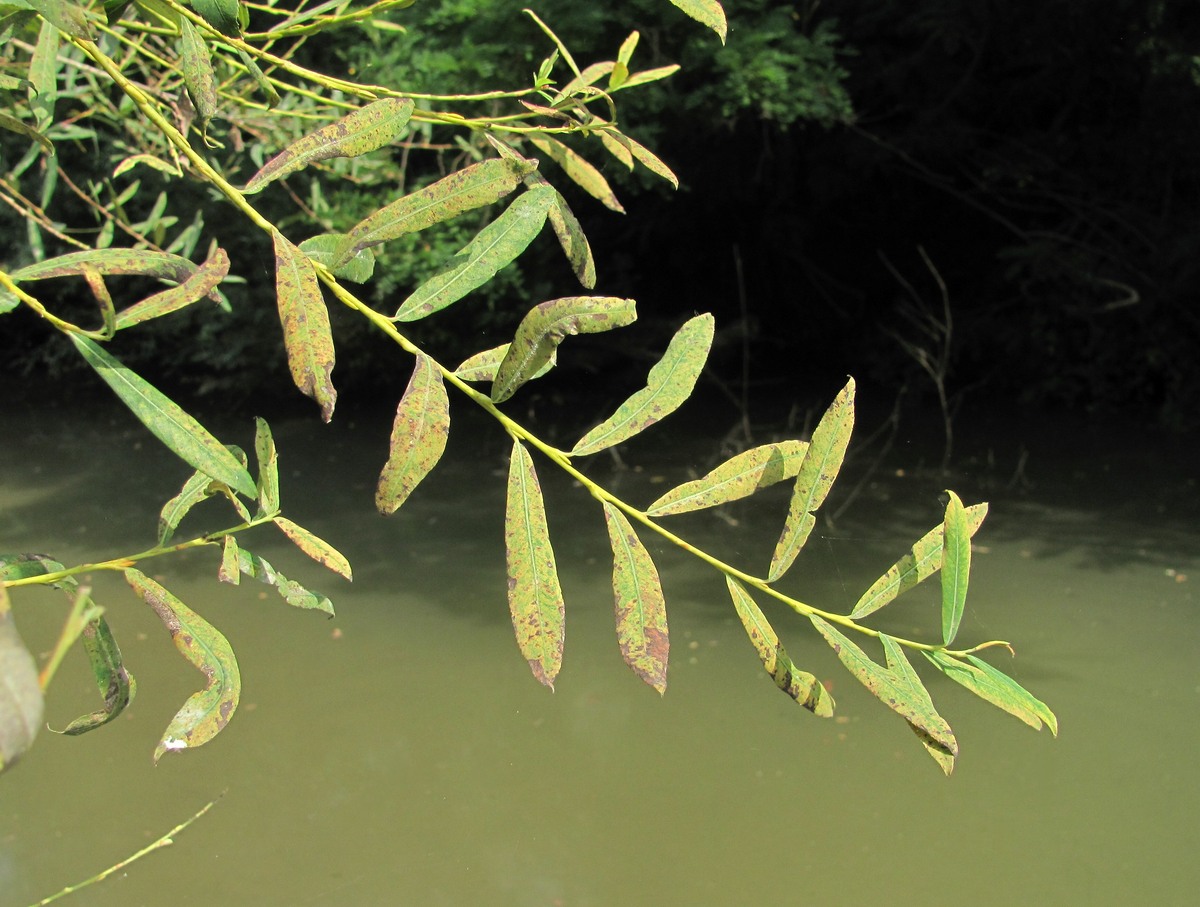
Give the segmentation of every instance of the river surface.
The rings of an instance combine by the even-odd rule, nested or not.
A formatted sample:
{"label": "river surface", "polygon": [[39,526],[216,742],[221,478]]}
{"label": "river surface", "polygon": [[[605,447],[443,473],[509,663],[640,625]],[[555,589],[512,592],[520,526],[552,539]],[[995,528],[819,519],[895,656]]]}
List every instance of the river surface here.
{"label": "river surface", "polygon": [[[244,687],[237,716],[211,745],[151,762],[154,746],[172,715],[203,678],[178,655],[159,621],[114,574],[90,577],[140,685],[135,702],[115,724],[74,739],[43,731],[27,758],[0,779],[0,905],[23,907],[124,859],[217,797],[214,808],[165,847],[66,902],[93,905],[466,905],[537,907],[785,904],[1192,905],[1200,888],[1200,658],[1200,505],[1193,446],[1105,426],[995,422],[964,443],[953,485],[967,503],[990,498],[993,510],[977,538],[970,596],[958,642],[1010,639],[1019,657],[992,656],[1058,713],[1060,738],[1027,727],[917,665],[963,748],[953,777],[945,778],[900,719],[867,695],[800,618],[767,608],[794,659],[833,687],[838,717],[819,721],[773,688],[733,613],[719,574],[643,533],[664,578],[672,640],[668,693],[661,698],[623,667],[614,638],[607,538],[596,502],[538,460],[568,609],[565,661],[554,693],[535,683],[514,642],[505,599],[502,508],[508,441],[496,430],[458,411],[446,462],[393,518],[376,516],[371,501],[391,422],[386,415],[276,421],[285,513],[337,545],[355,565],[353,585],[305,561],[269,526],[244,539],[247,547],[334,599],[337,619],[291,609],[263,585],[216,583],[219,551],[206,548],[144,568],[227,634],[239,656]],[[104,407],[66,419],[25,402],[0,411],[0,551],[44,551],[67,563],[133,552],[153,544],[157,511],[188,474],[127,416]],[[931,457],[902,432],[896,446],[833,525],[822,524],[782,586],[817,606],[848,611],[860,593],[940,517],[943,479],[921,468]],[[623,468],[601,455],[591,472],[640,505],[716,462],[711,440],[663,425],[657,440],[632,444]],[[669,522],[693,542],[756,572],[764,571],[787,503],[783,494]],[[73,651],[49,691],[46,723],[57,728],[98,706],[85,657]],[[13,589],[17,625],[35,654],[50,650],[65,608],[58,592]],[[882,630],[933,639],[939,633],[935,587],[877,614]],[[215,501],[180,534],[227,525]],[[252,447],[252,426],[237,422],[222,438]],[[869,453],[847,467],[850,483],[868,467]]]}

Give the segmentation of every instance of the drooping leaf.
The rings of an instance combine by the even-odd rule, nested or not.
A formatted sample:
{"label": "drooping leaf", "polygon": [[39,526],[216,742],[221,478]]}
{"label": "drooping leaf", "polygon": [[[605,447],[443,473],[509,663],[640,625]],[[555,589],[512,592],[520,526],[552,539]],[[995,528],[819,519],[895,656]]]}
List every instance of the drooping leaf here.
{"label": "drooping leaf", "polygon": [[198,30],[187,17],[179,16],[180,36],[180,63],[185,85],[197,115],[202,136],[207,136],[207,124],[219,113],[219,104],[216,87],[216,76],[212,65],[210,49]]}
{"label": "drooping leaf", "polygon": [[[949,726],[935,710],[927,692],[897,644],[888,636],[880,634],[888,664],[886,668],[871,659],[854,643],[825,620],[812,614],[809,619],[833,649],[846,668],[879,700],[902,716],[914,729],[927,747],[932,744],[943,754],[954,756],[958,751],[957,743]],[[946,770],[946,764],[939,759],[939,764]]]}
{"label": "drooping leaf", "polygon": [[537,162],[520,159],[496,158],[471,165],[389,204],[357,224],[348,232],[347,255],[451,219],[461,214],[496,202],[508,195],[537,167]]}
{"label": "drooping leaf", "polygon": [[278,463],[277,453],[271,430],[266,420],[256,416],[255,450],[258,469],[258,503],[259,515],[265,515],[277,512],[280,506]]}
{"label": "drooping leaf", "polygon": [[117,331],[179,310],[207,296],[215,301],[220,300],[214,290],[228,274],[230,262],[225,249],[217,248],[209,258],[191,275],[178,285],[156,293],[132,305],[116,314],[114,326]]}
{"label": "drooping leaf", "polygon": [[273,522],[300,550],[312,559],[351,582],[352,580],[352,569],[347,559],[338,550],[315,534],[284,517],[275,517]]}
{"label": "drooping leaf", "polygon": [[387,97],[373,101],[344,117],[313,132],[294,142],[264,165],[247,183],[244,193],[256,193],[271,182],[316,162],[338,157],[355,157],[377,150],[398,138],[406,128],[414,107],[412,99]]}
{"label": "drooping leaf", "polygon": [[205,688],[191,695],[171,721],[155,749],[154,762],[158,761],[164,753],[200,746],[215,737],[227,724],[237,707],[241,688],[239,669],[232,648],[221,633],[162,586],[136,569],[128,568],[124,573],[126,581],[163,621],[180,653],[207,677]]}
{"label": "drooping leaf", "polygon": [[62,625],[56,643],[44,663],[39,676],[39,684],[43,690],[47,689],[63,660],[85,631],[89,623],[103,616],[105,610],[93,601],[90,588],[76,583],[74,577],[67,577],[65,581],[57,585],[71,601],[71,610]]}
{"label": "drooping leaf", "polygon": [[197,470],[185,483],[179,494],[168,501],[161,510],[158,525],[158,542],[160,546],[166,545],[185,516],[195,505],[217,493],[213,479],[205,473]]}
{"label": "drooping leaf", "polygon": [[820,717],[832,717],[835,706],[833,698],[818,679],[812,674],[799,670],[787,654],[776,633],[756,603],[739,582],[727,576],[727,585],[736,610],[750,640],[769,674],[779,688],[799,704]]}
{"label": "drooping leaf", "polygon": [[969,576],[971,553],[968,519],[962,502],[953,491],[948,491],[949,499],[945,512],[943,538],[942,595],[942,623],[944,644],[950,646],[957,633],[965,607]]}
{"label": "drooping leaf", "polygon": [[42,723],[44,704],[43,694],[38,682],[38,672],[34,658],[18,634],[11,611],[6,588],[0,584],[0,773],[10,767],[30,748]]}
{"label": "drooping leaf", "polygon": [[841,467],[854,423],[854,402],[855,382],[851,378],[822,417],[813,433],[808,451],[797,475],[786,521],[771,562],[768,577],[772,582],[781,577],[792,564],[805,543],[815,523],[815,512],[824,501]]}
{"label": "drooping leaf", "polygon": [[[272,108],[280,104],[281,98],[274,86],[262,71],[255,59],[243,49],[239,47],[236,52],[239,59],[254,81],[258,89],[266,99],[268,108]],[[242,10],[246,9],[243,5]]]}
{"label": "drooping leaf", "polygon": [[68,253],[28,265],[11,272],[9,276],[15,281],[38,280],[82,275],[86,267],[102,275],[136,275],[163,278],[180,284],[193,275],[199,267],[189,260],[175,254],[142,249],[113,248]]}
{"label": "drooping leaf", "polygon": [[379,479],[375,499],[377,510],[386,515],[395,512],[442,457],[446,446],[450,424],[449,401],[439,368],[428,356],[418,354],[411,378],[397,408],[390,439],[388,457]]}
{"label": "drooping leaf", "polygon": [[306,610],[316,610],[334,616],[334,610],[331,601],[326,597],[310,590],[280,573],[267,561],[244,548],[238,547],[231,536],[226,536],[225,557],[218,575],[221,580],[237,585],[237,573],[227,570],[226,563],[236,553],[238,571],[273,588],[290,606]]}
{"label": "drooping leaf", "polygon": [[614,446],[642,431],[676,410],[689,397],[706,362],[713,338],[715,321],[708,313],[691,318],[676,332],[663,356],[650,370],[646,385],[621,404],[612,416],[585,434],[571,451],[571,456],[583,456]]}
{"label": "drooping leaf", "polygon": [[307,239],[300,243],[299,248],[314,260],[328,268],[336,277],[360,283],[366,283],[373,275],[376,262],[375,254],[369,249],[350,250],[350,237],[346,234],[322,234]]}
{"label": "drooping leaf", "polygon": [[[590,245],[580,223],[563,196],[554,189],[554,200],[548,210],[547,215],[561,247],[576,277],[583,287],[590,289],[596,285],[596,267]],[[539,173],[533,173],[525,177],[525,185],[531,186],[549,185]]]}
{"label": "drooping leaf", "polygon": [[725,14],[721,5],[717,0],[671,0],[672,3],[690,17],[715,31],[724,44],[727,34],[727,24]]}
{"label": "drooping leaf", "polygon": [[490,280],[496,273],[516,259],[540,232],[554,199],[554,190],[548,186],[531,189],[516,198],[502,214],[485,227],[437,272],[402,303],[394,317],[400,321],[415,321],[448,306]]}
{"label": "drooping leaf", "polygon": [[596,134],[599,138],[604,148],[628,170],[633,171],[635,164],[633,156],[625,137],[614,128],[599,130]]}
{"label": "drooping leaf", "polygon": [[518,646],[537,680],[552,689],[561,665],[565,636],[564,605],[540,487],[531,457],[519,441],[514,440],[507,486],[505,534],[509,605]]}
{"label": "drooping leaf", "polygon": [[1057,718],[1049,708],[1010,677],[988,663],[973,655],[968,655],[965,662],[942,651],[923,652],[929,661],[948,677],[994,705],[1009,713],[1036,730],[1040,730],[1044,721],[1056,737],[1058,729]]}
{"label": "drooping leaf", "polygon": [[330,378],[336,362],[328,312],[312,264],[304,254],[278,232],[273,232],[276,263],[276,292],[290,372],[298,389],[319,404],[324,422],[331,420],[337,395]]}
{"label": "drooping leaf", "polygon": [[30,101],[30,106],[36,117],[37,126],[42,129],[48,128],[55,120],[55,108],[58,97],[58,77],[61,66],[59,55],[61,33],[58,27],[48,19],[43,19],[39,29],[37,41],[29,62],[28,73],[34,94]]}
{"label": "drooping leaf", "polygon": [[21,120],[4,113],[0,113],[0,128],[26,137],[38,143],[46,154],[54,154],[54,147],[50,139],[41,132]]}
{"label": "drooping leaf", "polygon": [[612,297],[567,297],[541,303],[529,311],[522,320],[496,374],[490,397],[496,404],[507,400],[520,387],[552,361],[558,346],[566,336],[584,333],[597,333],[628,325],[637,319],[635,300]]}
{"label": "drooping leaf", "polygon": [[755,447],[734,456],[702,477],[678,486],[660,497],[646,510],[649,516],[660,516],[689,512],[715,506],[746,497],[763,488],[795,477],[801,466],[808,448],[808,442],[789,440]]}
{"label": "drooping leaf", "polygon": [[679,183],[677,175],[659,157],[631,137],[614,129],[599,132],[602,142],[609,151],[631,170],[635,159],[653,173],[671,183],[673,188],[678,189]]}
{"label": "drooping leaf", "polygon": [[96,683],[104,702],[104,708],[71,721],[61,732],[65,735],[79,735],[104,725],[119,716],[133,699],[136,693],[136,682],[125,666],[120,649],[105,619],[101,616],[89,622],[84,628],[82,635],[83,644],[91,665]]}
{"label": "drooping leaf", "polygon": [[72,332],[69,337],[85,359],[141,422],[175,454],[190,465],[248,497],[254,497],[256,492],[254,482],[242,464],[191,416],[163,394],[104,350],[92,340]]}
{"label": "drooping leaf", "polygon": [[90,23],[83,8],[66,0],[26,0],[29,6],[58,28],[72,37],[89,40],[94,37]]}
{"label": "drooping leaf", "polygon": [[191,5],[201,17],[223,35],[234,37],[240,36],[241,26],[239,19],[239,0],[192,0]]}
{"label": "drooping leaf", "polygon": [[562,168],[565,174],[585,191],[611,210],[624,214],[624,209],[604,176],[589,162],[572,149],[551,136],[531,134],[527,137],[533,145]]}
{"label": "drooping leaf", "polygon": [[[856,620],[871,614],[893,601],[909,589],[942,569],[944,525],[939,525],[925,534],[920,540],[863,594],[849,616]],[[965,508],[968,535],[973,536],[982,523],[987,513],[987,503],[981,503]]]}
{"label": "drooping leaf", "polygon": [[240,585],[241,568],[239,554],[240,550],[235,537],[231,534],[223,536],[222,559],[218,572],[218,580],[234,585]]}
{"label": "drooping leaf", "polygon": [[607,500],[603,506],[613,557],[613,586],[618,643],[624,660],[639,678],[662,694],[666,691],[669,642],[666,608],[659,575],[650,555],[623,514]]}

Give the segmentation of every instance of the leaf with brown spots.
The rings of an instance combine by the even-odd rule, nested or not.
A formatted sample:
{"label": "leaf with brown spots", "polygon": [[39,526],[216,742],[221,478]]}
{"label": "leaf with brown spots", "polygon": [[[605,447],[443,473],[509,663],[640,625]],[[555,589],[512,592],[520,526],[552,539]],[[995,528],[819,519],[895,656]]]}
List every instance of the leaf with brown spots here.
{"label": "leaf with brown spots", "polygon": [[378,510],[385,515],[394,513],[439,461],[446,447],[450,423],[449,402],[440,371],[432,359],[422,354],[417,356],[414,371],[397,408],[390,440],[388,458],[379,479],[375,499]]}
{"label": "leaf with brown spots", "polygon": [[315,400],[321,408],[323,421],[328,422],[332,417],[337,395],[330,378],[336,362],[328,312],[312,265],[307,256],[278,232],[273,232],[276,262],[276,292],[289,368],[294,382],[301,392]]}
{"label": "leaf with brown spots", "polygon": [[352,569],[346,557],[326,541],[303,527],[286,518],[280,516],[274,518],[273,522],[304,554],[347,580],[352,582]]}
{"label": "leaf with brown spots", "polygon": [[215,301],[220,301],[215,289],[227,275],[230,267],[230,261],[224,249],[217,248],[208,259],[178,285],[156,293],[124,309],[115,316],[115,329],[119,330],[178,311],[206,296]]}
{"label": "leaf with brown spots", "polygon": [[221,633],[162,586],[137,570],[131,568],[124,571],[125,579],[163,621],[181,654],[206,676],[206,688],[190,696],[168,725],[155,750],[154,761],[158,761],[164,753],[200,746],[215,737],[227,724],[237,707],[240,695],[240,673],[232,648]]}
{"label": "leaf with brown spots", "polygon": [[666,690],[669,643],[666,607],[658,572],[650,556],[627,519],[616,507],[606,501],[603,506],[613,557],[613,587],[617,635],[622,657],[638,677],[662,694]]}
{"label": "leaf with brown spots", "polygon": [[604,176],[593,165],[572,149],[556,139],[547,135],[531,134],[526,137],[536,148],[561,167],[565,174],[581,188],[611,210],[624,214],[624,209]]}
{"label": "leaf with brown spots", "polygon": [[746,497],[763,488],[794,477],[801,466],[808,448],[807,442],[790,440],[755,447],[734,456],[701,478],[676,487],[659,498],[647,510],[648,515],[659,516],[683,513],[715,506]]}

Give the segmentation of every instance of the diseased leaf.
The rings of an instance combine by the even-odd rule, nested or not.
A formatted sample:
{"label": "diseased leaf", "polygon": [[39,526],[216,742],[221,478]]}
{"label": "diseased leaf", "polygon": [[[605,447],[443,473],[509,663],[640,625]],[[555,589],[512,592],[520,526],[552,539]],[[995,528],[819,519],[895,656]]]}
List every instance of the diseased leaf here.
{"label": "diseased leaf", "polygon": [[61,732],[65,735],[79,735],[109,723],[121,714],[136,694],[136,681],[126,668],[118,645],[105,619],[101,616],[87,623],[82,632],[83,644],[91,665],[96,683],[104,702],[104,708],[71,721]]}
{"label": "diseased leaf", "polygon": [[832,717],[835,705],[833,698],[815,676],[798,669],[787,654],[773,628],[757,605],[741,584],[727,575],[726,580],[735,607],[750,640],[769,674],[780,689],[799,704],[820,717]]}
{"label": "diseased leaf", "polygon": [[241,574],[239,553],[240,549],[233,534],[223,536],[222,559],[218,572],[218,580],[234,585],[240,585],[240,578]]}
{"label": "diseased leaf", "polygon": [[511,397],[516,390],[552,362],[558,346],[567,336],[585,333],[597,333],[628,325],[636,319],[636,303],[631,299],[580,296],[551,300],[537,305],[525,315],[515,332],[514,337],[497,371],[491,393],[492,402],[500,403]]}
{"label": "diseased leaf", "polygon": [[514,440],[507,485],[505,532],[509,606],[518,646],[537,680],[552,689],[561,665],[565,637],[564,605],[540,487],[532,460],[521,443]]}
{"label": "diseased leaf", "polygon": [[949,499],[945,513],[943,539],[942,596],[942,623],[944,644],[948,646],[952,643],[957,633],[965,607],[969,576],[971,555],[968,521],[962,502],[953,491],[948,491]]}
{"label": "diseased leaf", "polygon": [[[0,554],[0,581],[9,582],[35,576],[42,576],[64,570],[64,565],[46,555],[31,553]],[[57,588],[75,585],[74,577],[67,577],[59,583],[53,584]]]}
{"label": "diseased leaf", "polygon": [[546,220],[547,212],[554,200],[554,188],[548,186],[534,188],[517,197],[502,214],[486,226],[437,272],[402,303],[395,316],[398,321],[415,321],[448,306],[490,280],[494,275],[517,258],[539,233]]}
{"label": "diseased leaf", "polygon": [[220,481],[247,497],[254,497],[256,492],[253,480],[242,464],[192,417],[167,397],[104,350],[93,341],[76,333],[70,333],[70,338],[83,357],[143,424],[177,456],[195,468]]}
{"label": "diseased leaf", "polygon": [[[940,525],[925,534],[919,541],[864,593],[849,616],[854,619],[865,617],[893,601],[906,591],[940,570],[942,565],[944,526]],[[968,534],[973,536],[982,523],[987,513],[987,503],[981,503],[965,508]]]}
{"label": "diseased leaf", "polygon": [[255,59],[243,49],[239,47],[236,52],[239,59],[254,81],[258,89],[265,97],[268,108],[272,108],[280,103],[281,98],[274,86],[262,71]]}
{"label": "diseased leaf", "polygon": [[207,139],[207,125],[219,111],[219,103],[216,88],[216,77],[211,60],[211,51],[197,29],[187,17],[179,16],[180,36],[180,65],[186,87],[199,121],[201,134]]}
{"label": "diseased leaf", "polygon": [[256,427],[255,446],[258,469],[258,507],[260,516],[277,512],[280,507],[279,481],[277,452],[268,423],[260,417],[256,417]]}
{"label": "diseased leaf", "polygon": [[693,317],[676,332],[662,358],[650,369],[646,386],[621,404],[612,416],[585,434],[570,452],[572,456],[588,455],[618,444],[642,431],[676,410],[690,395],[706,362],[714,334],[714,319],[710,313]]}
{"label": "diseased leaf", "polygon": [[[590,245],[580,223],[562,195],[554,189],[554,199],[548,210],[547,215],[561,247],[576,277],[582,286],[589,289],[595,287],[596,277],[595,263]],[[525,177],[525,184],[531,187],[549,185],[539,173],[533,173]]]}
{"label": "diseased leaf", "polygon": [[15,626],[6,589],[0,584],[0,772],[10,768],[31,746],[42,723],[44,708],[44,699],[38,680],[38,672],[33,656],[23,642]]}
{"label": "diseased leaf", "polygon": [[715,506],[746,497],[761,489],[794,477],[800,469],[809,445],[805,442],[790,440],[752,448],[734,456],[701,478],[680,485],[663,495],[646,510],[649,516],[659,516],[683,513]]}
{"label": "diseased leaf", "polygon": [[797,475],[785,525],[772,558],[768,578],[772,582],[781,577],[792,564],[805,543],[815,523],[815,512],[824,501],[841,467],[854,423],[854,403],[855,381],[850,379],[820,420],[814,432],[805,458]]}
{"label": "diseased leaf", "polygon": [[[461,379],[469,381],[493,381],[497,371],[511,344],[505,343],[473,355],[461,363],[455,370],[454,374]],[[553,368],[556,363],[556,358],[553,354],[549,361],[537,372],[532,376],[530,380],[541,377]]]}
{"label": "diseased leaf", "polygon": [[178,285],[147,297],[116,314],[114,326],[117,331],[179,310],[206,296],[215,301],[220,301],[215,289],[227,275],[231,264],[225,249],[217,248],[205,263]]}
{"label": "diseased leaf", "polygon": [[201,17],[223,35],[234,37],[240,36],[241,26],[239,19],[239,0],[192,0],[191,5]]}
{"label": "diseased leaf", "polygon": [[594,166],[572,149],[556,139],[546,135],[530,134],[527,139],[544,154],[560,166],[570,179],[608,208],[619,213],[624,213],[624,209],[605,178]]}
{"label": "diseased leaf", "polygon": [[631,170],[635,159],[653,173],[671,183],[673,188],[678,189],[679,184],[678,177],[664,162],[648,149],[632,138],[614,129],[598,132],[602,142],[609,151]]}
{"label": "diseased leaf", "polygon": [[166,545],[173,535],[179,524],[186,515],[195,505],[217,493],[213,479],[205,473],[197,470],[185,483],[180,493],[167,502],[160,513],[158,524],[158,542],[160,546]]}
{"label": "diseased leaf", "polygon": [[[327,597],[313,592],[275,570],[269,562],[245,549],[237,547],[231,536],[226,536],[226,556],[232,558],[231,552],[236,552],[238,567],[241,573],[275,588],[279,595],[291,606],[306,610],[316,610],[334,616],[333,605]],[[218,577],[222,580],[237,585],[237,574],[227,570],[224,558]]]}
{"label": "diseased leaf", "polygon": [[273,522],[300,550],[312,559],[351,582],[352,580],[352,571],[348,560],[333,546],[310,531],[283,517],[275,517]]}
{"label": "diseased leaf", "polygon": [[356,157],[378,149],[397,139],[405,130],[414,107],[412,99],[387,97],[373,101],[344,117],[313,132],[294,142],[264,165],[247,183],[244,193],[256,193],[271,182],[303,168],[313,163],[336,157]]}
{"label": "diseased leaf", "polygon": [[335,363],[335,355],[328,313],[312,264],[305,255],[278,232],[273,232],[276,262],[276,292],[290,372],[298,389],[319,404],[324,422],[330,422],[338,396],[330,379]]}
{"label": "diseased leaf", "polygon": [[237,707],[241,688],[239,669],[232,648],[221,633],[162,586],[137,570],[131,568],[124,571],[126,581],[163,621],[180,653],[206,676],[205,688],[192,695],[172,719],[157,746],[153,756],[156,763],[164,753],[200,746],[215,737],[227,724]]}
{"label": "diseased leaf", "polygon": [[75,38],[90,40],[94,37],[90,23],[83,8],[66,0],[26,0],[27,4],[59,29]]}
{"label": "diseased leaf", "polygon": [[[4,113],[0,113],[0,128],[23,136],[37,142],[48,156],[54,154],[54,147],[52,141],[41,132],[21,120]],[[7,311],[3,306],[8,304],[0,299],[0,312]],[[15,279],[15,275],[9,275]]]}
{"label": "diseased leaf", "polygon": [[448,397],[438,365],[426,355],[418,354],[413,373],[397,408],[390,439],[388,457],[379,479],[375,499],[377,510],[386,515],[395,512],[442,457],[447,443],[450,422]]}
{"label": "diseased leaf", "polygon": [[615,158],[630,171],[634,170],[635,162],[627,140],[614,128],[601,130],[596,133],[605,149]]}
{"label": "diseased leaf", "polygon": [[648,552],[623,514],[606,500],[603,506],[613,557],[613,586],[617,635],[622,657],[638,677],[662,694],[666,691],[669,642],[666,607],[658,572]]}
{"label": "diseased leaf", "polygon": [[471,165],[389,204],[357,224],[347,235],[347,255],[451,219],[461,214],[496,202],[508,195],[538,166],[537,162],[520,159],[498,158]]}
{"label": "diseased leaf", "polygon": [[36,280],[83,275],[86,268],[102,275],[137,275],[162,278],[181,284],[197,271],[198,266],[186,258],[168,253],[142,249],[115,248],[69,253],[22,267],[10,273],[9,277],[15,281]]}
{"label": "diseased leaf", "polygon": [[315,261],[327,267],[336,277],[360,283],[366,283],[373,275],[376,261],[374,253],[368,249],[350,250],[350,237],[346,234],[321,234],[300,242],[299,249]]}
{"label": "diseased leaf", "polygon": [[966,663],[942,651],[923,652],[929,661],[948,677],[987,701],[1016,717],[1036,730],[1040,730],[1044,721],[1056,737],[1058,729],[1057,718],[1049,708],[1010,677],[976,656],[968,654]]}
{"label": "diseased leaf", "polygon": [[672,3],[690,17],[713,30],[717,33],[724,45],[727,34],[727,24],[725,14],[720,3],[715,0],[671,0]]}

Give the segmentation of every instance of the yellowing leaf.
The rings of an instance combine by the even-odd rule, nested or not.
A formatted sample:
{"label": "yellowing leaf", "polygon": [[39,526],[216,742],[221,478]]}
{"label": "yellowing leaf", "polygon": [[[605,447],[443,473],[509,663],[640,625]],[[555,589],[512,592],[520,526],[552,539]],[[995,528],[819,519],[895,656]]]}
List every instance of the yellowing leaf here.
{"label": "yellowing leaf", "polygon": [[78,735],[107,724],[119,716],[133,699],[136,692],[136,681],[126,668],[119,648],[104,617],[100,616],[88,622],[83,629],[82,640],[91,664],[95,681],[104,700],[104,708],[71,721],[61,732],[65,735]]}
{"label": "yellowing leaf", "polygon": [[789,440],[752,448],[734,456],[701,478],[680,485],[663,495],[646,510],[650,516],[671,515],[703,509],[743,498],[758,490],[794,477],[800,469],[808,448],[808,442]]}
{"label": "yellowing leaf", "polygon": [[541,490],[531,458],[519,441],[514,441],[508,477],[505,532],[509,606],[519,649],[528,662],[536,679],[552,689],[561,664],[565,636],[564,605],[548,528]]}
{"label": "yellowing leaf", "polygon": [[650,369],[646,386],[624,402],[610,418],[588,432],[572,449],[571,456],[588,455],[618,444],[657,422],[677,409],[690,395],[707,359],[714,333],[714,319],[709,313],[693,317],[676,332],[662,358]]}
{"label": "yellowing leaf", "polygon": [[617,635],[622,657],[636,675],[661,694],[665,693],[669,646],[666,607],[658,572],[650,556],[626,518],[616,507],[606,501],[603,506],[613,557],[613,586]]}
{"label": "yellowing leaf", "polygon": [[944,517],[942,584],[942,623],[944,644],[948,646],[952,643],[957,633],[965,607],[971,559],[970,534],[965,510],[959,497],[952,491],[948,491],[949,499]]}
{"label": "yellowing leaf", "polygon": [[259,416],[256,420],[255,450],[258,467],[258,493],[259,515],[269,515],[278,511],[280,507],[278,465],[277,453],[270,428],[267,422]]}
{"label": "yellowing leaf", "polygon": [[180,59],[183,78],[197,115],[202,135],[206,135],[208,124],[219,110],[216,88],[216,77],[211,63],[210,50],[197,29],[187,17],[179,16],[180,36]]}
{"label": "yellowing leaf", "polygon": [[619,213],[624,213],[624,209],[603,175],[590,163],[572,149],[550,136],[532,134],[527,137],[533,145],[562,168],[566,175],[574,182],[608,208]]}
{"label": "yellowing leaf", "polygon": [[[494,381],[496,374],[510,347],[509,343],[505,343],[473,355],[461,363],[455,370],[454,374],[461,379],[469,381]],[[556,363],[554,354],[549,361],[538,371],[533,374],[530,380],[540,377],[552,369]]]}
{"label": "yellowing leaf", "polygon": [[450,421],[448,396],[438,367],[428,356],[418,355],[412,376],[397,408],[390,440],[388,458],[380,477],[376,493],[376,506],[381,513],[390,514],[396,511],[442,457],[447,441]]}
{"label": "yellowing leaf", "polygon": [[318,563],[348,580],[352,580],[352,571],[348,560],[334,547],[310,531],[283,517],[275,517],[273,522],[302,552]]}
{"label": "yellowing leaf", "polygon": [[[576,277],[584,288],[592,289],[596,284],[596,267],[590,245],[580,223],[563,196],[554,189],[554,198],[547,212],[547,216],[566,257]],[[526,185],[534,186],[549,185],[540,174],[534,173],[525,178]]]}
{"label": "yellowing leaf", "polygon": [[[333,605],[327,597],[311,591],[299,583],[278,572],[270,563],[245,549],[238,547],[232,536],[226,536],[222,564],[218,574],[220,580],[238,586],[240,574],[244,574],[273,588],[290,606],[305,610],[316,610],[334,616]],[[236,570],[231,566],[236,556]]]}
{"label": "yellowing leaf", "polygon": [[180,283],[192,276],[198,267],[187,259],[177,255],[151,250],[116,248],[69,253],[19,268],[8,275],[15,281],[34,280],[84,275],[86,268],[102,275],[137,275],[164,278]]}
{"label": "yellowing leaf", "polygon": [[116,314],[114,325],[117,331],[179,310],[206,296],[219,301],[215,289],[229,273],[230,261],[224,249],[217,248],[207,260],[178,285],[156,293],[130,306]]}
{"label": "yellowing leaf", "polygon": [[332,417],[337,395],[330,378],[335,364],[335,355],[328,313],[312,264],[304,254],[278,232],[273,232],[276,263],[276,293],[290,372],[297,389],[316,401],[321,408],[323,421],[328,422]]}
{"label": "yellowing leaf", "polygon": [[328,268],[336,277],[362,283],[369,281],[373,274],[376,261],[374,254],[368,249],[354,250],[350,248],[350,237],[346,234],[322,234],[305,239],[298,248],[312,259]]}
{"label": "yellowing leaf", "polygon": [[1044,721],[1056,737],[1058,728],[1056,716],[1044,703],[1037,699],[1014,680],[988,663],[972,655],[968,655],[969,662],[964,662],[942,651],[923,652],[929,661],[948,677],[984,699],[1019,719],[1036,730],[1040,730]]}
{"label": "yellowing leaf", "polygon": [[715,31],[724,44],[727,33],[727,24],[725,15],[721,5],[717,0],[670,0],[674,5],[692,18]]}

